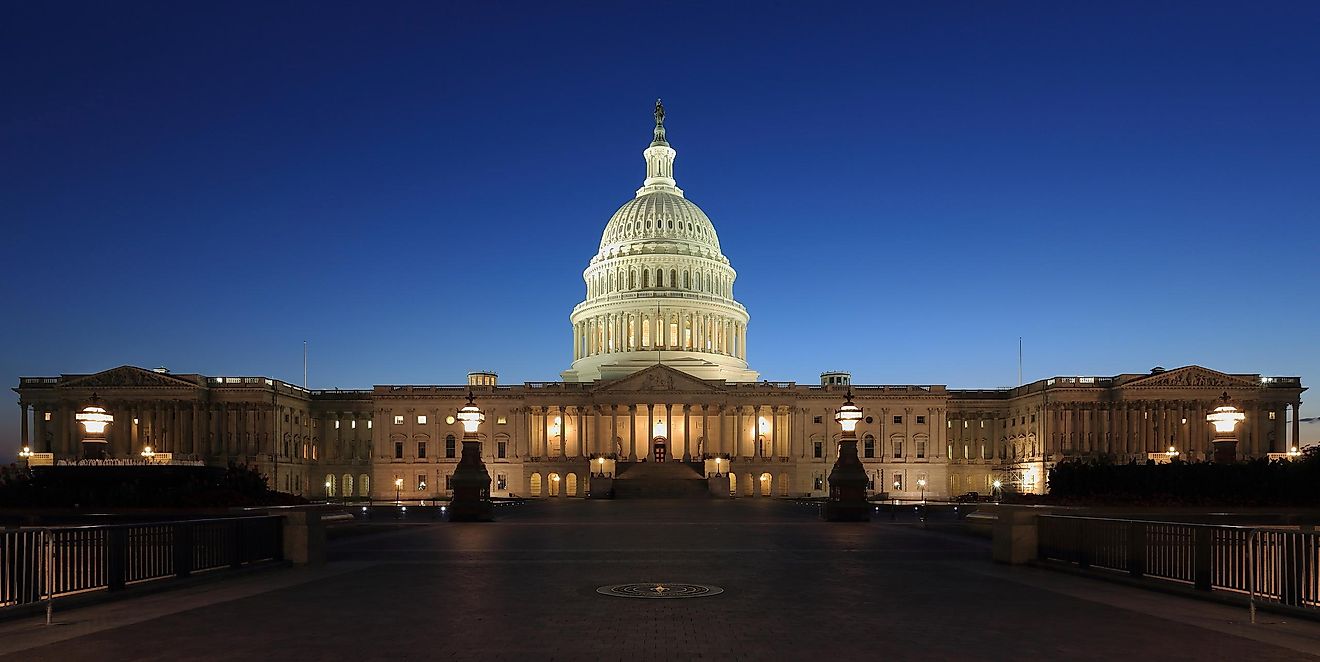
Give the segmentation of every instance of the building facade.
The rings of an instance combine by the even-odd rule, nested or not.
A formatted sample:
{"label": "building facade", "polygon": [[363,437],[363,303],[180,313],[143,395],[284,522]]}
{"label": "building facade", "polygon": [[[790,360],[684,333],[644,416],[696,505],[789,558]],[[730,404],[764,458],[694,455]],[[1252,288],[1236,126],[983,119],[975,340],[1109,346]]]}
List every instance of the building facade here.
{"label": "building facade", "polygon": [[[858,427],[858,451],[876,493],[941,498],[968,492],[988,492],[995,479],[1016,492],[1042,492],[1049,467],[1067,458],[1104,456],[1123,462],[1161,455],[1208,461],[1213,451],[1205,416],[1225,393],[1248,415],[1240,431],[1239,456],[1256,457],[1289,451],[1289,409],[1292,440],[1297,440],[1301,378],[1222,373],[1198,366],[1103,377],[1057,377],[1009,389],[960,390],[938,385],[853,385],[847,372],[822,373],[820,384],[761,381],[746,361],[748,313],[733,297],[735,274],[709,218],[678,189],[674,176],[675,151],[666,140],[663,109],[657,104],[653,140],[643,153],[647,172],[641,188],[608,221],[597,251],[583,273],[587,296],[571,311],[572,362],[559,381],[501,385],[492,373],[470,373],[466,385],[380,385],[364,390],[310,390],[265,377],[216,377],[123,366],[94,374],[20,378],[21,444],[60,461],[88,456],[135,459],[146,449],[208,464],[247,463],[262,472],[276,489],[313,497],[432,499],[450,495],[449,480],[461,454],[462,428],[453,417],[470,391],[487,415],[479,433],[495,496],[576,497],[587,495],[593,474],[614,475],[632,462],[683,461],[706,473],[728,473],[734,496],[823,496],[841,432],[832,415],[850,389],[865,415]],[[94,401],[115,416],[103,443],[87,444],[73,416]]]}

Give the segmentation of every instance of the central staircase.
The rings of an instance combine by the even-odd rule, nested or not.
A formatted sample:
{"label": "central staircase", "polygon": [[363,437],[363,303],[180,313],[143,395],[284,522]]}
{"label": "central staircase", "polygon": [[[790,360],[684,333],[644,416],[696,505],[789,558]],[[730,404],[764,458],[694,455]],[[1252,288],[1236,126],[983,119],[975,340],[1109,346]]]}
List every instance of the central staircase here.
{"label": "central staircase", "polygon": [[700,473],[701,463],[686,463],[679,461],[668,462],[645,462],[619,463],[617,475],[613,485],[615,498],[655,498],[666,499],[689,498],[707,498],[709,494],[706,480]]}

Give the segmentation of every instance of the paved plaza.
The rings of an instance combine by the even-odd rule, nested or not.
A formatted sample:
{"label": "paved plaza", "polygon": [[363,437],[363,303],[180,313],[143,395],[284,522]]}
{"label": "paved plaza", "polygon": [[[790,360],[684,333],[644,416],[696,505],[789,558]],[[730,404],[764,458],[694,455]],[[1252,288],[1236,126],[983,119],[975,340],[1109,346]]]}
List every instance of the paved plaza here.
{"label": "paved plaza", "polygon": [[[1037,569],[999,566],[989,562],[988,542],[904,523],[828,524],[816,520],[814,508],[783,500],[559,501],[504,508],[497,524],[417,524],[349,538],[332,544],[329,564],[319,569],[274,570],[55,614],[57,624],[46,628],[35,619],[0,623],[0,655],[14,660],[170,660],[193,659],[352,660],[441,660],[877,659],[900,660],[1206,659],[1294,660],[1320,654],[1320,625],[1262,613],[1262,624],[1250,625],[1244,610]],[[600,596],[597,587],[633,582],[685,582],[723,587],[723,594],[667,601]]]}

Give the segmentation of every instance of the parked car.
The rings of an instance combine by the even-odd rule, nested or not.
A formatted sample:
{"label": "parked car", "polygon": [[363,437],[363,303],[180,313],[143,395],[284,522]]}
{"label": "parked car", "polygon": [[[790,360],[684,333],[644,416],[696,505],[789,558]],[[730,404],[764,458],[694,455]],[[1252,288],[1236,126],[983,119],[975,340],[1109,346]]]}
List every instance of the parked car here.
{"label": "parked car", "polygon": [[977,502],[981,500],[979,492],[971,491],[955,497],[955,501],[961,503]]}

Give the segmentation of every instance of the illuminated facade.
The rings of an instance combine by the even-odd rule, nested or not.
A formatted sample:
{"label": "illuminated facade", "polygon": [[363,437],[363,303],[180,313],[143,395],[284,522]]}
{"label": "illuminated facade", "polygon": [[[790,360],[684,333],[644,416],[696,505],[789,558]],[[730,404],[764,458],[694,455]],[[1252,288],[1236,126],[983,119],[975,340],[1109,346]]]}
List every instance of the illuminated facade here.
{"label": "illuminated facade", "polygon": [[1068,457],[1109,456],[1119,461],[1142,460],[1173,449],[1185,460],[1211,459],[1213,434],[1207,419],[1225,392],[1246,417],[1237,431],[1239,458],[1289,451],[1288,409],[1295,441],[1302,386],[1299,378],[1222,373],[1196,366],[1106,377],[1058,377],[1008,389],[958,390],[939,385],[853,385],[847,372],[823,373],[819,385],[764,381],[746,364],[748,312],[733,297],[734,272],[709,218],[679,190],[672,174],[676,151],[668,144],[658,103],[655,132],[644,154],[648,170],[641,189],[612,216],[584,273],[586,297],[569,315],[573,336],[572,363],[559,381],[501,385],[492,373],[471,373],[467,385],[379,385],[367,390],[309,390],[265,377],[213,377],[123,366],[95,374],[21,378],[22,444],[64,461],[87,453],[74,416],[95,397],[114,418],[97,449],[109,457],[135,459],[147,445],[171,458],[255,465],[279,489],[310,496],[394,498],[396,491],[405,499],[445,497],[461,452],[462,429],[455,417],[470,390],[487,417],[478,430],[494,496],[570,497],[586,495],[593,473],[619,474],[639,462],[689,462],[696,476],[728,472],[735,496],[823,495],[841,431],[833,415],[850,387],[864,416],[857,426],[858,452],[874,492],[910,497],[945,497],[973,491],[987,494],[994,479],[1018,491],[1041,492],[1048,467]]}

